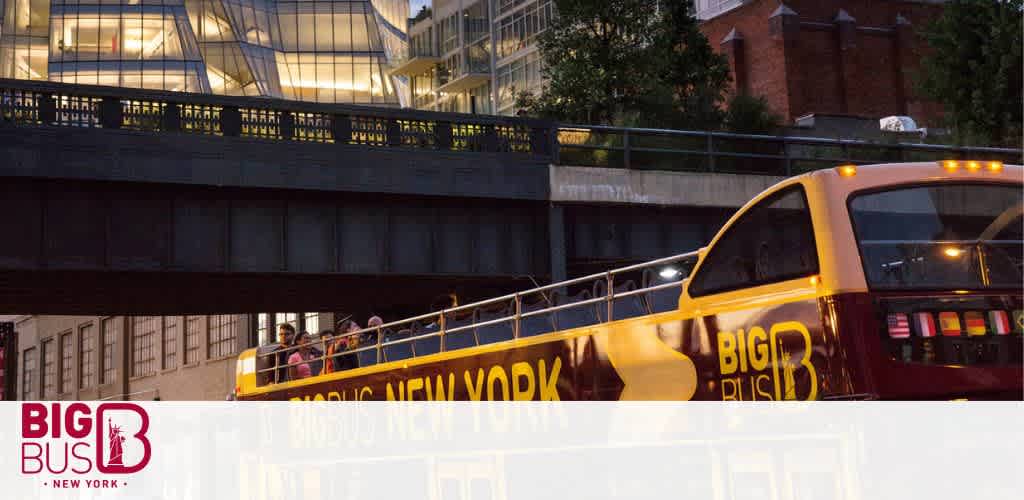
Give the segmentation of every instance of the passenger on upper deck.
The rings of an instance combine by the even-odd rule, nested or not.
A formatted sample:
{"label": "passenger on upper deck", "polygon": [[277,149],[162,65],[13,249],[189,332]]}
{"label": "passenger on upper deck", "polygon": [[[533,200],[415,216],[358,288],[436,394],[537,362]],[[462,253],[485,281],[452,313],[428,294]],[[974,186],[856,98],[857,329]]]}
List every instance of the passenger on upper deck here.
{"label": "passenger on upper deck", "polygon": [[314,343],[311,336],[308,331],[304,331],[300,334],[304,336],[310,341],[308,341],[310,357],[309,365],[310,364],[311,373],[316,374],[321,373],[323,365],[323,356],[324,352],[318,347],[320,345],[319,340]]}
{"label": "passenger on upper deck", "polygon": [[335,352],[334,332],[329,329],[325,330],[322,330],[319,335],[320,342],[324,349],[325,359],[320,374],[326,374],[334,372],[334,364],[335,362],[333,356]]}
{"label": "passenger on upper deck", "polygon": [[[367,323],[367,327],[368,329],[380,327],[384,323],[381,317],[375,315],[370,318]],[[374,331],[366,334],[365,341],[369,342],[376,343],[377,337],[378,332]]]}
{"label": "passenger on upper deck", "polygon": [[357,367],[358,365],[355,355],[338,355],[338,354],[355,348],[358,342],[355,336],[351,334],[360,330],[361,328],[356,322],[350,319],[345,319],[340,322],[337,331],[337,337],[334,341],[333,362],[333,369],[336,371],[344,370]]}
{"label": "passenger on upper deck", "polygon": [[312,373],[310,363],[310,361],[313,357],[309,343],[309,334],[304,331],[296,336],[295,345],[299,347],[291,353],[288,358],[288,380],[297,380],[309,377]]}
{"label": "passenger on upper deck", "polygon": [[291,352],[285,350],[292,346],[295,338],[295,327],[288,323],[281,323],[278,328],[278,341],[279,345],[275,360],[276,366],[278,366],[276,377],[276,382],[283,382],[287,380],[288,371],[286,367],[287,360]]}

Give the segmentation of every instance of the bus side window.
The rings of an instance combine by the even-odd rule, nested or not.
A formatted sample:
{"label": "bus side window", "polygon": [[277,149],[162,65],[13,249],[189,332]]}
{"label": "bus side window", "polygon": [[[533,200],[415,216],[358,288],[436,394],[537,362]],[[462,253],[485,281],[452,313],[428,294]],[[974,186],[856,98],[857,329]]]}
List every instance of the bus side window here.
{"label": "bus side window", "polygon": [[731,226],[710,251],[691,282],[689,289],[689,295],[695,297],[782,281],[818,273],[818,261],[812,224],[805,194],[800,184],[782,190],[763,200],[746,212]]}

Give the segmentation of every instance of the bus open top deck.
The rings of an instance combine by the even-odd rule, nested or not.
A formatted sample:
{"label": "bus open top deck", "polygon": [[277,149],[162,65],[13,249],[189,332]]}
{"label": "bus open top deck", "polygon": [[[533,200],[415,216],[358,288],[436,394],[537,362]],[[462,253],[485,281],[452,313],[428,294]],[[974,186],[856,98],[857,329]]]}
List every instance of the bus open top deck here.
{"label": "bus open top deck", "polygon": [[[1022,397],[1022,304],[1021,167],[994,162],[955,161],[840,167],[808,173],[782,181],[751,200],[730,219],[704,249],[393,322],[349,334],[345,349],[298,362],[310,364],[312,377],[289,380],[288,355],[299,347],[272,345],[248,350],[238,358],[236,395],[240,399],[345,400],[535,400],[576,399],[651,400],[778,400],[888,398]],[[329,351],[327,342],[319,341],[322,354]]]}

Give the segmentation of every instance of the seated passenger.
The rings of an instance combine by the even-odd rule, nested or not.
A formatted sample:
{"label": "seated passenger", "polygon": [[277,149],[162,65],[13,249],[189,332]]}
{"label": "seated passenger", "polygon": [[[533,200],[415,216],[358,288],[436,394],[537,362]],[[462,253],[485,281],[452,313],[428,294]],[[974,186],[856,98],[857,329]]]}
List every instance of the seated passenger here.
{"label": "seated passenger", "polygon": [[320,346],[320,340],[313,341],[308,331],[304,331],[299,334],[305,336],[308,340],[310,357],[308,358],[311,371],[311,374],[318,374],[322,372],[323,358],[324,353]]}
{"label": "seated passenger", "polygon": [[312,372],[309,361],[312,359],[312,353],[310,349],[308,333],[304,331],[296,336],[295,344],[298,348],[292,352],[288,358],[288,380],[297,380],[310,377]]}
{"label": "seated passenger", "polygon": [[[337,332],[337,336],[334,342],[334,354],[355,349],[358,343],[358,339],[353,334],[361,329],[359,325],[354,321],[347,319],[339,323],[339,327]],[[358,363],[354,355],[343,355],[333,357],[334,371],[345,370],[358,367]]]}
{"label": "seated passenger", "polygon": [[[368,329],[380,327],[384,323],[381,317],[375,315],[370,318],[367,323],[367,327]],[[364,340],[367,342],[376,343],[377,331],[373,332],[366,333]]]}

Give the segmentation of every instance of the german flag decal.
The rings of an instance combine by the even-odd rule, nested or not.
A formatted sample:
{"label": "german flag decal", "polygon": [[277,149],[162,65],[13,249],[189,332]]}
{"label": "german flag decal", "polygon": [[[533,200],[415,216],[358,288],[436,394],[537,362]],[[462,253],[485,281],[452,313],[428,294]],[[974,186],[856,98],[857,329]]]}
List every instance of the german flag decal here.
{"label": "german flag decal", "polygon": [[964,317],[966,325],[966,329],[969,336],[984,336],[987,332],[984,317],[979,311],[969,311],[964,313]]}

